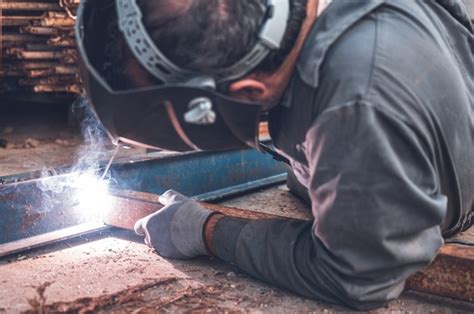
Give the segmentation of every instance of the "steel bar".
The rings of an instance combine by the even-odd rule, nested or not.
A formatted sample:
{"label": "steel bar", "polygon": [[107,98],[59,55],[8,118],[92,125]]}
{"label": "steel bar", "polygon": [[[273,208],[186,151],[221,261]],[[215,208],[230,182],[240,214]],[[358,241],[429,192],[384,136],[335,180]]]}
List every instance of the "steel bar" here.
{"label": "steel bar", "polygon": [[109,229],[110,228],[101,223],[86,223],[55,231],[24,239],[19,240],[4,244],[0,244],[0,258],[11,255],[23,252],[26,250],[30,250],[52,244],[64,241],[86,235],[92,234]]}
{"label": "steel bar", "polygon": [[[178,190],[186,195],[197,197],[201,200],[227,196],[248,191],[281,182],[285,179],[286,168],[268,156],[252,150],[240,150],[242,151],[183,153],[185,154],[156,153],[119,159],[112,165],[110,172],[112,188],[122,190],[135,190],[157,194],[162,193],[170,188]],[[73,167],[56,168],[51,177],[46,177],[40,172],[0,178],[0,244],[28,238],[89,222],[94,218],[89,211],[85,212],[78,207],[76,190],[70,184],[77,179],[78,173],[71,173],[78,170]],[[98,177],[103,173],[104,167],[95,168]],[[91,208],[92,213],[103,209]],[[277,177],[279,181],[268,179]]]}
{"label": "steel bar", "polygon": [[411,277],[407,281],[406,288],[412,290],[461,300],[469,302],[474,302],[474,248],[469,246],[448,244],[442,248],[434,262],[427,268]]}
{"label": "steel bar", "polygon": [[[132,230],[136,221],[164,207],[159,202],[159,195],[125,190],[116,190],[112,192],[112,203],[114,204],[113,208],[107,216],[104,222],[108,225],[134,231]],[[254,219],[262,219],[285,218],[280,216],[228,207],[215,204],[200,202],[201,205],[213,211],[220,212],[226,215],[239,218]]]}
{"label": "steel bar", "polygon": [[[435,260],[429,267],[410,277],[407,281],[406,288],[410,290],[447,297],[470,302],[474,302],[474,248],[469,246],[457,245],[444,245]],[[146,193],[141,193],[130,191],[116,191],[114,195],[114,209],[107,217],[105,222],[109,225],[130,230],[133,230],[134,223],[139,219],[144,217],[163,207],[159,202],[159,196]],[[226,215],[242,218],[253,219],[278,219],[283,217],[275,215],[234,208],[225,207],[213,204],[205,203],[201,203],[201,205],[213,211],[221,212]]]}

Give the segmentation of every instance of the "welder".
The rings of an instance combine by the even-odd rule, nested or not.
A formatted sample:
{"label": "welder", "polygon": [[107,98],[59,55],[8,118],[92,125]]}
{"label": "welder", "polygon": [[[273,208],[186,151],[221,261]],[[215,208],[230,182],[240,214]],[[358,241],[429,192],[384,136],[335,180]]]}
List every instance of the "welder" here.
{"label": "welder", "polygon": [[173,259],[189,259],[204,255],[212,255],[237,266],[250,275],[307,297],[360,309],[376,308],[399,296],[408,277],[429,264],[446,238],[470,227],[474,201],[474,113],[474,40],[473,27],[461,0],[414,1],[409,0],[151,0],[95,1],[85,0],[80,7],[76,32],[81,56],[83,81],[92,106],[114,141],[176,151],[234,149],[250,146],[262,150],[258,137],[258,122],[266,116],[276,152],[291,164],[292,190],[311,204],[314,220],[270,219],[254,220],[238,219],[212,212],[175,191],[167,191],[161,198],[165,208],[137,222],[136,231],[162,256]]}

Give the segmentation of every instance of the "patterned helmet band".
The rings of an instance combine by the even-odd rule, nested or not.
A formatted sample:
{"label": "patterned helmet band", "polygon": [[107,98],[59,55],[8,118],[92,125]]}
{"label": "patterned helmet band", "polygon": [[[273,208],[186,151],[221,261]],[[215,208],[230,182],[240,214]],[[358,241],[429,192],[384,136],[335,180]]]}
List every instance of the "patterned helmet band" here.
{"label": "patterned helmet band", "polygon": [[[119,27],[124,36],[129,47],[134,55],[143,67],[157,79],[166,83],[183,83],[203,75],[183,69],[171,62],[157,47],[149,35],[142,21],[143,16],[136,0],[116,0]],[[287,27],[290,11],[290,7],[289,0],[267,0],[267,6],[268,16],[259,33],[258,43],[239,61],[230,67],[222,69],[211,74],[217,83],[222,83],[227,82],[241,78],[250,72],[258,66],[272,50],[279,49]]]}

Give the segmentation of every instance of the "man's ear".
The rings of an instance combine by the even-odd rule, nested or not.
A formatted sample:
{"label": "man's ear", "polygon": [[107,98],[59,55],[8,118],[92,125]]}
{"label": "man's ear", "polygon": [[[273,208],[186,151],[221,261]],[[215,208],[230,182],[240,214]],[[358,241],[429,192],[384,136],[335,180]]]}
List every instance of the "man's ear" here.
{"label": "man's ear", "polygon": [[264,101],[268,95],[269,91],[267,87],[263,82],[253,79],[242,79],[231,84],[228,91],[231,96],[239,99],[243,99],[253,101]]}

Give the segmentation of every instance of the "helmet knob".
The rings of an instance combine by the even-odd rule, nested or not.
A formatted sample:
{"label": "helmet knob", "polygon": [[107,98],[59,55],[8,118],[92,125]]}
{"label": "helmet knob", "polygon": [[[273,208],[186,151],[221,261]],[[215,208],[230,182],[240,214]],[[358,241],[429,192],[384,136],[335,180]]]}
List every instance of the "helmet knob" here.
{"label": "helmet knob", "polygon": [[188,105],[189,111],[184,114],[184,119],[187,123],[199,125],[207,125],[214,124],[216,120],[216,112],[212,109],[213,103],[209,98],[206,97],[194,98]]}

